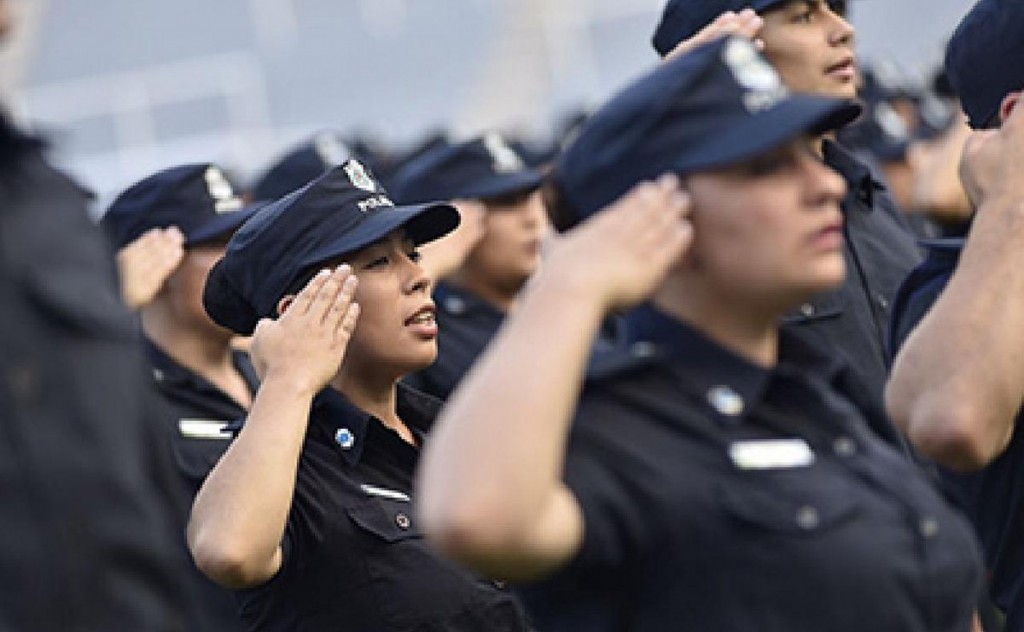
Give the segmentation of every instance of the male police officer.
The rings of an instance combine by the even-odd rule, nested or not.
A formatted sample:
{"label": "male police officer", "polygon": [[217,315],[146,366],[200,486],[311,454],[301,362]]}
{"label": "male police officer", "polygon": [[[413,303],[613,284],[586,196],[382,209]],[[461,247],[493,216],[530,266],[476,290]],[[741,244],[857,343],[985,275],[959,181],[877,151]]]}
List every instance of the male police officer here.
{"label": "male police officer", "polygon": [[[833,141],[823,138],[820,146],[825,163],[845,177],[848,192],[843,204],[847,280],[840,289],[805,304],[787,320],[786,328],[817,347],[843,355],[872,397],[880,403],[888,366],[886,336],[890,305],[901,280],[919,259],[912,235],[882,186],[871,176],[870,169]],[[853,27],[843,18],[841,6],[821,0],[669,0],[654,36],[654,46],[662,56],[685,51],[696,43],[729,31],[753,37],[789,89],[834,97],[855,98],[858,80]],[[893,428],[875,428],[893,441],[899,441]]]}
{"label": "male police officer", "polygon": [[897,357],[886,395],[889,413],[920,451],[958,472],[943,471],[982,539],[989,568],[992,600],[1007,613],[1007,630],[1024,630],[1024,433],[1016,430],[1024,394],[1024,247],[1024,179],[1024,111],[1013,111],[1024,91],[1024,68],[1009,62],[1024,56],[1024,6],[1015,0],[980,0],[961,23],[950,42],[945,65],[975,132],[969,140],[961,163],[961,178],[976,211],[967,240],[947,240],[933,243],[928,258],[906,282],[894,308],[894,340],[906,340]]}
{"label": "male police officer", "polygon": [[396,175],[392,187],[396,200],[402,203],[414,203],[432,200],[451,200],[463,216],[463,225],[451,236],[424,247],[424,265],[435,278],[441,279],[433,293],[439,307],[436,316],[440,330],[437,360],[433,365],[408,378],[409,383],[441,399],[445,399],[493,336],[509,311],[513,309],[518,294],[540,263],[541,247],[550,227],[539,191],[541,176],[538,171],[527,168],[521,158],[497,133],[492,132],[462,143],[439,147],[413,160]]}
{"label": "male police officer", "polygon": [[[231,349],[233,333],[210,320],[202,305],[202,291],[210,269],[223,255],[229,237],[259,206],[244,207],[222,170],[215,165],[203,163],[172,167],[142,179],[117,196],[101,222],[121,252],[120,261],[125,297],[139,310],[153,383],[160,394],[173,427],[169,429],[182,492],[190,501],[228,446],[232,434],[223,429],[227,424],[244,417],[256,390],[257,378],[247,356]],[[217,632],[243,629],[232,596],[192,569],[193,590],[203,600],[193,630]],[[142,254],[129,263],[125,252],[139,247]],[[139,266],[149,270],[151,274],[133,274]],[[143,277],[145,282],[129,283],[132,278]]]}

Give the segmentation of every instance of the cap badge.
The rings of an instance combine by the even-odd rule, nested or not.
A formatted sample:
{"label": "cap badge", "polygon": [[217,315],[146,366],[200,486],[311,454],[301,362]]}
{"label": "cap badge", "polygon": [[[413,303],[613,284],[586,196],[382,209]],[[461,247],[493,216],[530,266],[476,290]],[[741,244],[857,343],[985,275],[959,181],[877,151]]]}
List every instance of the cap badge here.
{"label": "cap badge", "polygon": [[377,191],[377,185],[367,172],[364,166],[359,162],[355,160],[349,160],[344,166],[345,171],[353,185],[359,188],[372,193]]}
{"label": "cap badge", "polygon": [[730,39],[723,50],[723,60],[738,84],[747,90],[743,97],[744,104],[749,113],[754,113],[772,107],[789,94],[775,69],[760,56],[751,42],[743,37],[735,37]]}
{"label": "cap badge", "polygon": [[486,149],[492,157],[493,167],[496,172],[503,173],[517,172],[525,169],[525,165],[519,155],[511,148],[505,142],[501,135],[495,132],[490,132],[485,135],[483,139],[484,145]]}
{"label": "cap badge", "polygon": [[241,199],[235,195],[233,188],[221,170],[214,166],[210,166],[205,171],[204,176],[209,196],[214,200],[214,208],[217,213],[221,213],[235,211],[242,208],[243,204]]}

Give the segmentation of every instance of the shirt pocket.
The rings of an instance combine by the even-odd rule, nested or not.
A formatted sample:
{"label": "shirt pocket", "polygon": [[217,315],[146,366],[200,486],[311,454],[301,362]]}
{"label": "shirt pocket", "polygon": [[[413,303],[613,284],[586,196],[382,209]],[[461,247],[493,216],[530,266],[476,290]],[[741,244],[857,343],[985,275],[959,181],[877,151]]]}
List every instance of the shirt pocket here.
{"label": "shirt pocket", "polygon": [[779,476],[764,475],[747,477],[737,477],[729,483],[719,485],[718,496],[726,514],[741,524],[772,533],[810,536],[831,530],[853,518],[859,513],[861,506],[851,489],[841,481],[823,479],[804,469],[798,475],[794,470]]}
{"label": "shirt pocket", "polygon": [[433,552],[415,523],[411,502],[375,497],[345,509],[360,536],[363,565],[370,579],[369,586],[381,617],[397,630],[449,630],[451,622],[464,616],[468,607],[478,600],[481,588],[470,574]]}

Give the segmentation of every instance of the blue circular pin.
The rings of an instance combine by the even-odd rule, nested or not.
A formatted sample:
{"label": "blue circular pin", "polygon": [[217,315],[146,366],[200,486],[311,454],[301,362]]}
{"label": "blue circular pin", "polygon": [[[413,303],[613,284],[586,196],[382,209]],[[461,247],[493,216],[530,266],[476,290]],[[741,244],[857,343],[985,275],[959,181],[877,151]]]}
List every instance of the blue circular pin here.
{"label": "blue circular pin", "polygon": [[335,434],[335,440],[342,449],[348,450],[355,444],[355,436],[348,428],[339,428]]}

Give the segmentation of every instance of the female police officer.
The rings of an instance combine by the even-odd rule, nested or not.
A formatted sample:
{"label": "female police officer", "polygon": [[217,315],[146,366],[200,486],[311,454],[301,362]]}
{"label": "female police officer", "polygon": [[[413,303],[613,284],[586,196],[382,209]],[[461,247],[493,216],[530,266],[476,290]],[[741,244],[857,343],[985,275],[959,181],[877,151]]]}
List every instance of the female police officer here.
{"label": "female police officer", "polygon": [[428,280],[418,264],[416,246],[445,234],[458,224],[457,212],[446,203],[397,208],[358,162],[349,161],[255,215],[230,241],[225,257],[211,272],[203,300],[213,319],[241,334],[255,331],[252,352],[263,381],[243,428],[198,493],[189,526],[189,544],[198,566],[214,580],[237,589],[243,618],[252,630],[466,630],[525,630],[521,610],[511,596],[433,554],[421,537],[411,511],[411,480],[423,434],[437,410],[435,401],[398,384],[401,377],[434,361],[437,334]]}
{"label": "female police officer", "polygon": [[[840,362],[779,337],[778,319],[788,308],[843,281],[841,178],[822,164],[804,138],[851,116],[856,107],[824,97],[790,96],[748,40],[730,37],[674,60],[629,87],[594,116],[558,164],[564,199],[581,218],[591,215],[637,183],[666,172],[680,174],[693,208],[689,219],[661,198],[674,187],[673,176],[634,191],[648,203],[599,214],[556,247],[513,319],[450,401],[429,442],[421,469],[420,509],[426,532],[448,553],[482,570],[518,580],[546,578],[525,591],[539,630],[698,630],[931,632],[968,630],[980,579],[976,546],[964,521],[949,508],[912,464],[870,431],[859,408],[844,395],[848,374]],[[595,357],[578,402],[590,339],[606,311],[637,302],[649,294],[653,300],[631,315],[632,354]]]}

